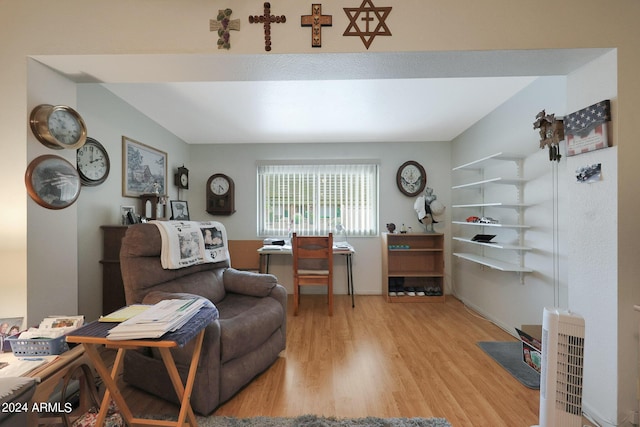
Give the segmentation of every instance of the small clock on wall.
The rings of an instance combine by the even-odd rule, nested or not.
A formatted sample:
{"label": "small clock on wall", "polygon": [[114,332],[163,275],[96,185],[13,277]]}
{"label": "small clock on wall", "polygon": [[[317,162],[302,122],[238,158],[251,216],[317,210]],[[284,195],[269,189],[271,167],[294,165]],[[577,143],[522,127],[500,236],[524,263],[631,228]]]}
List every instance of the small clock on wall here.
{"label": "small clock on wall", "polygon": [[93,138],[87,137],[86,143],[76,151],[76,164],[82,185],[89,186],[96,186],[103,183],[108,177],[110,170],[110,160],[107,151],[103,145]]}
{"label": "small clock on wall", "polygon": [[183,165],[177,169],[177,171],[174,176],[174,184],[180,189],[189,189],[189,170]]}
{"label": "small clock on wall", "polygon": [[34,135],[41,143],[49,148],[56,149],[76,149],[84,145],[87,137],[87,131],[85,123],[81,116],[71,107],[58,105],[41,104],[35,107],[32,111],[30,117],[30,126]]}
{"label": "small clock on wall", "polygon": [[206,187],[206,211],[213,215],[230,215],[235,212],[234,187],[234,183],[232,179],[226,175],[218,173],[213,175],[208,179]]}
{"label": "small clock on wall", "polygon": [[398,169],[396,177],[397,185],[400,191],[404,194],[410,197],[415,197],[423,191],[426,185],[427,177],[425,170],[420,164],[414,161],[407,161]]}

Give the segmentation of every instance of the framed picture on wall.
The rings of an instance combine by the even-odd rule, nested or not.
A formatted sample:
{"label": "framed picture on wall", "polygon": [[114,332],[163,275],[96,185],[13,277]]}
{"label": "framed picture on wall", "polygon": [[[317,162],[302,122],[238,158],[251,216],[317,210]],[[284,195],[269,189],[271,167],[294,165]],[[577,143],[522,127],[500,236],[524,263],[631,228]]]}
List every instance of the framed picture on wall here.
{"label": "framed picture on wall", "polygon": [[124,136],[123,135],[122,140],[123,166],[122,193],[124,197],[138,197],[144,194],[154,194],[164,195],[167,187],[167,153],[154,148]]}
{"label": "framed picture on wall", "polygon": [[187,201],[175,200],[170,201],[171,206],[172,220],[183,220],[187,221],[190,220],[188,205]]}

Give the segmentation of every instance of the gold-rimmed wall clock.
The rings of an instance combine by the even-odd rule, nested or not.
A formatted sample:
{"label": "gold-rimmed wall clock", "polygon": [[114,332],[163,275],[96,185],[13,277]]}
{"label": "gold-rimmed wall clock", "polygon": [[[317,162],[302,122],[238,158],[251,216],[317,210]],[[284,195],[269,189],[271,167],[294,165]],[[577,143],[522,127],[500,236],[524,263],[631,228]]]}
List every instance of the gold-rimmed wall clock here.
{"label": "gold-rimmed wall clock", "polygon": [[407,161],[399,167],[396,177],[397,185],[400,191],[404,194],[410,197],[415,197],[423,191],[426,185],[427,177],[425,170],[420,164],[415,161]]}
{"label": "gold-rimmed wall clock", "polygon": [[206,211],[213,215],[232,215],[235,211],[235,206],[234,183],[232,179],[226,175],[219,173],[213,175],[208,179],[206,189]]}
{"label": "gold-rimmed wall clock", "polygon": [[56,149],[76,149],[85,144],[87,136],[87,131],[85,123],[81,116],[71,107],[59,105],[42,104],[35,107],[32,111],[30,117],[30,127],[35,137],[44,145],[49,148]]}

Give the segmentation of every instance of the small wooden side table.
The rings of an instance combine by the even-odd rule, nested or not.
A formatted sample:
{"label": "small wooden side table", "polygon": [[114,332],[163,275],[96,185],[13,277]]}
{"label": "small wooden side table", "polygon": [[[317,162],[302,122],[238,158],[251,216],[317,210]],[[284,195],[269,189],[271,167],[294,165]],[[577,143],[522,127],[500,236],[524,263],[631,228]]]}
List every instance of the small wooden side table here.
{"label": "small wooden side table", "polygon": [[[73,369],[83,363],[90,364],[82,346],[77,346],[60,355],[54,360],[29,372],[26,376],[40,379],[30,403],[30,408],[32,408],[34,403],[47,402],[49,398],[55,390],[56,386],[60,384],[65,375]],[[28,411],[28,426],[36,426],[39,424],[39,413],[36,411]],[[86,407],[86,402],[81,402],[81,407]]]}
{"label": "small wooden side table", "polygon": [[[170,332],[158,339],[112,340],[107,339],[108,331],[118,324],[94,321],[74,331],[67,335],[67,341],[71,343],[81,343],[96,370],[102,379],[107,389],[104,394],[96,426],[103,426],[111,397],[114,400],[128,425],[140,425],[157,426],[160,422],[156,420],[134,418],[117,384],[116,379],[120,373],[126,350],[143,347],[157,348],[160,353],[177,395],[181,403],[177,422],[163,421],[161,425],[183,427],[186,421],[193,427],[198,425],[190,403],[190,399],[200,355],[206,326],[214,320],[218,311],[213,307],[204,307],[181,328],[174,332]],[[186,381],[183,385],[170,349],[176,347],[180,347],[195,338],[195,346]],[[109,371],[97,348],[102,345],[118,349],[111,372]]]}

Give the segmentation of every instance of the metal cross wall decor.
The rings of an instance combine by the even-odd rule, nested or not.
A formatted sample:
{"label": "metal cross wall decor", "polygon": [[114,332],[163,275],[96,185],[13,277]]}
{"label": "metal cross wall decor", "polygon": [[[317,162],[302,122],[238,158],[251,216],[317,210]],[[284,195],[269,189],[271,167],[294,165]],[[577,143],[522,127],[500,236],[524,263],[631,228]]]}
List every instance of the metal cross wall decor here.
{"label": "metal cross wall decor", "polygon": [[321,47],[321,34],[323,26],[332,26],[332,15],[322,15],[322,4],[312,4],[312,15],[305,15],[301,16],[301,27],[311,27],[312,31],[312,47]]}
{"label": "metal cross wall decor", "polygon": [[210,19],[210,31],[217,31],[219,38],[217,44],[219,49],[230,49],[230,30],[240,31],[240,19],[230,20],[230,17],[232,13],[231,9],[228,8],[223,10],[219,10],[216,20]]}
{"label": "metal cross wall decor", "polygon": [[285,15],[277,16],[271,14],[271,6],[269,2],[264,2],[264,15],[253,15],[249,16],[249,23],[264,23],[265,51],[271,51],[271,23],[285,23],[286,19]]}
{"label": "metal cross wall decor", "polygon": [[[363,0],[359,8],[343,8],[349,18],[350,23],[342,36],[359,36],[367,49],[368,49],[376,36],[391,36],[391,33],[386,23],[386,20],[393,7],[375,7],[371,0]],[[358,20],[364,22],[364,29],[360,28]]]}

